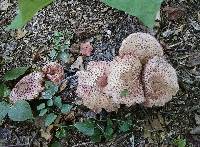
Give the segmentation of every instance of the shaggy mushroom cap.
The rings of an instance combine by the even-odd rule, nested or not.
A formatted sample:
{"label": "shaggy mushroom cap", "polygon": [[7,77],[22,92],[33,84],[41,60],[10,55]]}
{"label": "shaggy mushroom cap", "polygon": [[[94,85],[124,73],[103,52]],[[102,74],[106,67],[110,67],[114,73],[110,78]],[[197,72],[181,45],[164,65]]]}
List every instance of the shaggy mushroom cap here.
{"label": "shaggy mushroom cap", "polygon": [[[140,79],[141,75],[142,66],[138,58],[131,55],[126,55],[123,57],[115,57],[115,58],[110,64],[110,71],[108,75],[108,83],[105,89],[105,93],[110,96],[112,97],[113,101],[117,104],[126,104],[128,107],[137,103],[143,103],[144,101],[144,95]],[[127,91],[126,94],[123,94],[124,91]]]}
{"label": "shaggy mushroom cap", "polygon": [[145,65],[144,70],[143,80],[145,89],[145,101],[144,105],[148,107],[152,107],[153,105],[158,106],[162,106],[167,102],[171,100],[173,95],[175,95],[179,89],[179,87],[176,72],[174,68],[161,57],[160,57],[157,56],[150,60],[149,60],[147,64]]}
{"label": "shaggy mushroom cap", "polygon": [[46,65],[42,68],[42,71],[48,79],[52,81],[54,84],[59,85],[64,78],[64,71],[63,67],[58,63],[56,62],[52,62]]}
{"label": "shaggy mushroom cap", "polygon": [[41,72],[34,72],[22,78],[15,86],[12,90],[10,94],[10,99],[11,101],[16,102],[18,100],[30,100],[35,98],[39,95],[40,91],[41,93],[44,89],[43,83],[44,79],[44,74]]}
{"label": "shaggy mushroom cap", "polygon": [[[101,112],[101,111],[103,107],[106,111],[110,112],[115,111],[117,111],[118,105],[114,104],[111,98],[110,98],[106,95],[104,93],[103,94],[101,90],[93,88],[94,89],[87,88],[89,87],[82,87],[84,88],[80,91],[80,87],[77,91],[77,92],[82,92],[83,90],[87,91],[87,97],[86,95],[82,97],[80,105],[81,104],[82,104],[92,110],[97,113]],[[84,89],[85,88],[87,89]]]}
{"label": "shaggy mushroom cap", "polygon": [[132,54],[138,57],[143,65],[146,63],[147,63],[148,60],[157,55],[158,56],[163,56],[163,51],[162,47],[156,39],[157,38],[155,38],[149,34],[139,32],[141,33],[136,33],[130,34],[127,38],[123,40],[122,44],[119,50],[119,55],[122,56],[126,54]]}
{"label": "shaggy mushroom cap", "polygon": [[103,90],[104,88],[107,84],[107,75],[109,67],[109,64],[105,61],[101,61],[97,62],[91,61],[88,65],[86,70],[80,71],[77,72],[78,80],[78,84],[76,92],[79,97],[82,98],[82,104],[96,112],[100,112],[102,109],[103,108],[108,111],[114,111],[117,109],[116,108],[115,104],[113,104],[111,99],[103,93]]}

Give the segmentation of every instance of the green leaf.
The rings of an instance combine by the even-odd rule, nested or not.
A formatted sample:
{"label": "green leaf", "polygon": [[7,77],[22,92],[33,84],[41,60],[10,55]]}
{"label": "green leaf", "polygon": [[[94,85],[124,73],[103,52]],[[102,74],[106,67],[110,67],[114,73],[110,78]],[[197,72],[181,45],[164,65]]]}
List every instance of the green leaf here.
{"label": "green leaf", "polygon": [[129,92],[127,89],[123,89],[125,90],[121,91],[120,95],[121,97],[125,97],[128,96]]}
{"label": "green leaf", "polygon": [[45,92],[43,92],[42,97],[44,99],[52,99],[53,95],[55,95],[58,90],[58,86],[53,83],[54,82],[49,81],[45,81]]}
{"label": "green leaf", "polygon": [[177,146],[178,147],[185,147],[186,145],[186,139],[181,139],[180,136],[178,138],[174,140],[173,144]]}
{"label": "green leaf", "polygon": [[46,114],[48,110],[46,109],[41,109],[40,112],[39,116],[44,116]]}
{"label": "green leaf", "polygon": [[45,103],[41,103],[41,104],[37,106],[37,110],[40,110],[45,108]]}
{"label": "green leaf", "polygon": [[94,134],[91,136],[91,140],[94,142],[100,142],[102,137],[101,131],[99,129],[95,128],[94,130]]}
{"label": "green leaf", "polygon": [[104,3],[114,8],[116,8],[123,11],[127,12],[129,14],[137,17],[141,20],[142,20],[144,24],[151,28],[153,27],[155,20],[156,15],[160,8],[160,6],[163,1],[164,0],[102,0]]}
{"label": "green leaf", "polygon": [[56,135],[55,136],[60,139],[61,138],[63,138],[67,136],[67,133],[65,129],[63,128],[59,129],[61,130],[56,131]]}
{"label": "green leaf", "polygon": [[61,109],[62,114],[63,113],[67,113],[70,112],[70,111],[73,106],[68,104],[63,104],[62,108]]}
{"label": "green leaf", "polygon": [[47,102],[47,105],[50,106],[48,107],[53,106],[53,100],[51,99],[50,98]]}
{"label": "green leaf", "polygon": [[130,128],[132,124],[132,123],[131,119],[130,121],[125,121],[121,122],[119,128],[120,132],[127,132]]}
{"label": "green leaf", "polygon": [[0,86],[0,97],[5,97],[9,96],[10,92],[10,89],[3,83],[1,83]]}
{"label": "green leaf", "polygon": [[7,26],[6,30],[13,29],[23,28],[22,27],[28,22],[23,21],[22,19],[21,12],[18,13],[18,14],[11,23],[11,24]]}
{"label": "green leaf", "polygon": [[54,98],[54,105],[61,109],[62,105],[62,101],[60,96],[58,96]]}
{"label": "green leaf", "polygon": [[55,60],[55,59],[57,55],[57,53],[55,49],[52,49],[49,54],[49,56],[51,60]]}
{"label": "green leaf", "polygon": [[113,134],[113,127],[112,129],[113,124],[111,120],[109,118],[107,121],[107,125],[104,132],[104,135],[106,139],[111,139]]}
{"label": "green leaf", "polygon": [[51,113],[47,115],[45,119],[45,125],[46,127],[50,125],[54,122],[57,117],[58,116],[53,113]]}
{"label": "green leaf", "polygon": [[0,123],[2,121],[7,114],[9,110],[9,104],[4,101],[0,102]]}
{"label": "green leaf", "polygon": [[61,143],[59,142],[54,142],[54,143],[49,146],[51,147],[62,147]]}
{"label": "green leaf", "polygon": [[67,63],[69,61],[70,57],[69,58],[69,53],[63,52],[62,51],[59,55],[59,59],[65,63]]}
{"label": "green leaf", "polygon": [[33,117],[32,111],[30,106],[28,102],[24,100],[20,100],[16,102],[9,110],[8,114],[9,118],[13,120],[14,121],[24,121],[30,119],[34,118]]}
{"label": "green leaf", "polygon": [[22,28],[28,21],[32,19],[32,18],[39,10],[48,5],[52,2],[54,1],[52,0],[18,0],[19,9],[19,13],[18,14],[15,18],[11,23],[12,24],[8,26],[7,29],[13,29]]}
{"label": "green leaf", "polygon": [[94,134],[94,127],[95,129],[94,122],[93,124],[92,122],[88,120],[84,122],[78,122],[73,125],[81,132],[86,135],[91,136]]}
{"label": "green leaf", "polygon": [[13,69],[12,69],[6,72],[4,76],[4,79],[7,81],[16,79],[25,73],[29,67],[18,67]]}

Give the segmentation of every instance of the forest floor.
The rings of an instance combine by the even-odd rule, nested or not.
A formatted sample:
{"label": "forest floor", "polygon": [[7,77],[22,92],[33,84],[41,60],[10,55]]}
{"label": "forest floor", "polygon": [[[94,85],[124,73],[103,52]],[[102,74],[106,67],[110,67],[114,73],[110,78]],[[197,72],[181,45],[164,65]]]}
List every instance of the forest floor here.
{"label": "forest floor", "polygon": [[[68,137],[59,139],[63,146],[76,147],[91,147],[96,146],[123,147],[134,146],[130,140],[134,138],[134,142],[135,146],[173,146],[173,140],[179,137],[186,140],[188,145],[196,147],[200,146],[200,51],[200,0],[166,0],[162,5],[159,19],[154,30],[150,30],[141,23],[137,18],[106,6],[98,0],[69,0],[67,1],[59,0],[38,13],[22,30],[10,31],[5,31],[5,26],[9,24],[16,14],[16,8],[17,2],[12,0],[0,8],[0,79],[6,71],[12,68],[22,66],[30,66],[34,68],[40,67],[49,62],[48,55],[53,47],[54,32],[72,32],[73,34],[70,45],[70,60],[64,65],[66,76],[69,85],[64,95],[66,102],[73,103],[75,96],[76,81],[73,76],[77,70],[69,68],[79,55],[78,47],[81,42],[90,41],[94,49],[92,55],[84,58],[84,66],[90,61],[111,60],[118,54],[118,50],[121,44],[122,40],[132,33],[137,32],[147,32],[155,35],[163,46],[165,55],[168,60],[177,71],[179,81],[180,89],[177,95],[169,102],[165,106],[157,108],[147,108],[137,105],[129,108],[125,107],[120,108],[117,113],[110,113],[102,112],[96,116],[89,110],[84,107],[77,107],[67,120],[71,123],[89,117],[95,117],[102,118],[107,117],[117,119],[126,119],[127,115],[131,116],[134,124],[133,129],[126,133],[121,133],[114,136],[111,140],[98,143],[94,143],[86,136],[76,131],[71,131]],[[51,134],[44,133],[46,131],[41,124],[39,117],[36,122],[12,122],[7,118],[0,129],[0,140],[4,146],[8,147],[13,146],[21,147],[27,146],[44,147],[56,140],[52,133],[50,139],[46,136]],[[33,101],[30,106],[36,105],[37,101]]]}

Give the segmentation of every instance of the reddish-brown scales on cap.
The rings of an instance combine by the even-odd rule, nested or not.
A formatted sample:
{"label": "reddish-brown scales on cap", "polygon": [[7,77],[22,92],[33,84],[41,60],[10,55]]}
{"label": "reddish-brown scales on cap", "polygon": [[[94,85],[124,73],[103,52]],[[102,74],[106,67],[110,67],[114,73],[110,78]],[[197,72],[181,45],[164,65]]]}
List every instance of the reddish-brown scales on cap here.
{"label": "reddish-brown scales on cap", "polygon": [[89,56],[91,55],[93,48],[91,44],[89,43],[91,42],[84,42],[86,43],[81,43],[80,46],[80,52],[82,55]]}
{"label": "reddish-brown scales on cap", "polygon": [[106,109],[108,111],[114,111],[116,110],[116,106],[115,105],[109,97],[103,93],[103,89],[107,84],[107,75],[109,67],[109,64],[105,61],[101,61],[97,62],[91,61],[88,65],[86,70],[80,71],[77,72],[78,78],[78,84],[76,92],[78,96],[82,98],[82,104],[86,106],[96,112],[100,112],[102,108]]}
{"label": "reddish-brown scales on cap", "polygon": [[144,105],[150,107],[154,106],[152,105],[159,106],[163,106],[164,104],[172,99],[172,96],[176,94],[179,88],[176,72],[174,68],[161,57],[160,57],[157,56],[150,60],[149,60],[147,64],[145,65],[143,79],[145,90],[145,101]]}
{"label": "reddish-brown scales on cap", "polygon": [[157,55],[158,56],[163,56],[163,51],[162,47],[156,39],[157,38],[155,38],[149,34],[139,32],[141,33],[135,33],[131,34],[126,38],[123,41],[121,46],[119,50],[119,55],[122,56],[125,54],[133,54],[138,57],[143,65],[151,58]]}
{"label": "reddish-brown scales on cap", "polygon": [[59,85],[64,78],[64,70],[62,66],[56,62],[52,62],[48,64],[43,67],[42,70],[46,77],[54,83],[54,84]]}
{"label": "reddish-brown scales on cap", "polygon": [[41,72],[34,72],[22,78],[15,86],[12,90],[10,94],[10,99],[11,101],[16,102],[18,100],[30,100],[35,98],[39,95],[40,91],[41,93],[44,89],[43,83],[44,79],[44,74]]}
{"label": "reddish-brown scales on cap", "polygon": [[113,111],[117,111],[118,105],[113,103],[112,99],[101,91],[101,90],[93,88],[88,96],[89,97],[82,97],[82,104],[97,113],[101,112],[101,111],[103,107],[106,111],[110,112]]}
{"label": "reddish-brown scales on cap", "polygon": [[144,33],[135,33],[130,35],[124,40],[120,49],[119,50],[119,57],[115,57],[114,60],[109,63],[104,61],[96,62],[90,62],[86,68],[88,69],[77,72],[78,78],[78,84],[77,91],[78,96],[82,98],[82,104],[95,111],[96,112],[100,112],[102,107],[109,111],[114,111],[122,104],[129,106],[133,105],[137,103],[143,103],[146,107],[158,106],[162,106],[171,99],[173,95],[175,95],[179,88],[176,74],[175,69],[162,58],[163,54],[162,48],[158,41],[152,36],[148,34]]}
{"label": "reddish-brown scales on cap", "polygon": [[[115,58],[110,64],[110,71],[108,75],[108,83],[105,89],[105,93],[110,96],[112,97],[113,101],[117,104],[125,104],[128,106],[135,105],[133,104],[139,103],[143,103],[144,101],[144,96],[142,87],[140,79],[141,74],[142,66],[138,58],[131,55],[125,55],[123,58],[119,57],[115,57]],[[126,95],[122,95],[123,90],[127,90],[127,94]]]}

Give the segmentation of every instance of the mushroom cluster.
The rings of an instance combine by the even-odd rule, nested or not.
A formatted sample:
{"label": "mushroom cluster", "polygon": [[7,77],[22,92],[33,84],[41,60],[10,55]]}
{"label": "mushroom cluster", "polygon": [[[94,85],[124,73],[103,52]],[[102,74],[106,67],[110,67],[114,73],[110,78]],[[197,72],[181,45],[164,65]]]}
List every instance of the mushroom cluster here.
{"label": "mushroom cluster", "polygon": [[125,104],[126,106],[130,106],[136,104],[142,104],[147,107],[158,106],[162,106],[173,98],[171,97],[176,94],[179,88],[176,72],[174,68],[164,59],[162,46],[159,43],[154,37],[146,33],[133,33],[123,40],[122,44],[119,50],[119,56],[116,56],[113,61],[108,62],[104,61],[95,62],[91,61],[87,66],[86,70],[82,70],[77,72],[78,80],[78,84],[76,93],[81,99],[82,104],[86,106],[96,112],[100,112],[103,108],[108,111],[116,111],[120,104]]}
{"label": "mushroom cluster", "polygon": [[56,62],[52,62],[50,63],[49,63],[43,67],[41,72],[34,72],[22,78],[15,86],[12,90],[10,94],[10,100],[15,103],[18,100],[31,100],[37,98],[41,92],[45,89],[44,84],[45,78],[53,82],[54,84],[59,85],[64,78],[64,70],[62,66]]}

